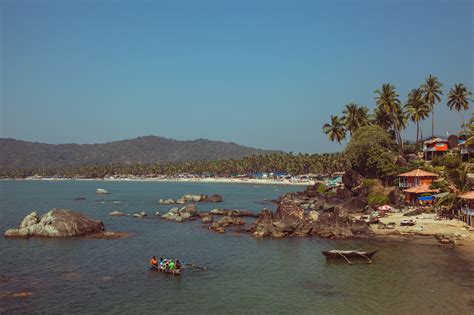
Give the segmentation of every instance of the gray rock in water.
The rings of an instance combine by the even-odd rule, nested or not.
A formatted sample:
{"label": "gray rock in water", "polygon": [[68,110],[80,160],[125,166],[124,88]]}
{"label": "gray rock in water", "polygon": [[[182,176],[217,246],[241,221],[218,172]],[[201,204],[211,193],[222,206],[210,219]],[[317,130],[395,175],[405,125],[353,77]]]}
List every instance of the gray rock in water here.
{"label": "gray rock in water", "polygon": [[116,216],[125,216],[128,214],[118,211],[113,211],[109,213],[109,215]]}
{"label": "gray rock in water", "polygon": [[202,216],[201,219],[202,224],[208,224],[213,223],[213,215],[205,215],[207,216]]}
{"label": "gray rock in water", "polygon": [[104,189],[100,188],[99,187],[96,191],[96,194],[110,194],[110,192]]}
{"label": "gray rock in water", "polygon": [[181,216],[177,215],[174,220],[177,222],[183,222],[184,218]]}
{"label": "gray rock in water", "polygon": [[160,199],[159,202],[161,204],[175,204],[176,202],[175,200],[171,199]]}
{"label": "gray rock in water", "polygon": [[155,214],[155,216],[160,216],[160,212],[158,211],[156,211]]}
{"label": "gray rock in water", "polygon": [[140,215],[143,217],[147,216],[147,213],[143,211],[139,213],[141,214]]}
{"label": "gray rock in water", "polygon": [[[42,218],[38,222],[19,229],[12,229],[5,232],[4,237],[71,237],[84,236],[92,234],[101,233],[105,230],[103,223],[99,220],[94,220],[81,213],[75,211],[60,209],[53,209],[41,217]],[[34,220],[30,218],[22,223],[29,224]]]}
{"label": "gray rock in water", "polygon": [[184,208],[179,209],[178,213],[181,215],[184,213],[189,213],[189,217],[192,217],[196,215],[197,211],[196,206],[194,204],[190,204],[183,207]]}
{"label": "gray rock in water", "polygon": [[170,209],[168,213],[173,214],[177,214],[179,212],[179,208],[178,207],[174,207]]}

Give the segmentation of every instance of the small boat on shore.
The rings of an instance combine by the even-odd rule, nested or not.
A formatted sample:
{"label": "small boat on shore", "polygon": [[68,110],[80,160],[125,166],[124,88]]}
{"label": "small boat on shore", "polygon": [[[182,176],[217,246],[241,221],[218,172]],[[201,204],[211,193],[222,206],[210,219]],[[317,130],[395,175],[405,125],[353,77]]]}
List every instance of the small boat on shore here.
{"label": "small boat on shore", "polygon": [[164,273],[175,275],[180,275],[181,273],[181,269],[174,269],[172,270],[164,268],[166,267],[156,266],[151,266],[150,270],[153,271],[158,271]]}
{"label": "small boat on shore", "polygon": [[361,259],[361,258],[365,259],[369,262],[367,263],[372,263],[371,257],[378,251],[376,250],[372,251],[350,250],[331,250],[329,251],[322,251],[322,253],[326,258],[326,260],[341,258],[345,259],[349,264],[353,264],[352,263],[349,259],[350,258]]}

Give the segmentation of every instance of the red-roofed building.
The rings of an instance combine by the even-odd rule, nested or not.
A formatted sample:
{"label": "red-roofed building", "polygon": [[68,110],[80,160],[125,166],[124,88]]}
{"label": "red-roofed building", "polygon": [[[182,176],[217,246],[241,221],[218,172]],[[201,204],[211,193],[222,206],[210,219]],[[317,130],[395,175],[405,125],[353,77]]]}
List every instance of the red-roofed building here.
{"label": "red-roofed building", "polygon": [[416,169],[405,173],[399,174],[398,177],[400,178],[399,183],[399,188],[408,188],[417,186],[422,185],[431,185],[435,179],[436,179],[440,176],[434,173],[428,172],[420,169]]}
{"label": "red-roofed building", "polygon": [[403,189],[403,194],[404,192],[406,202],[412,204],[417,204],[417,198],[427,194],[437,193],[440,191],[436,189],[430,189],[430,185],[440,176],[434,173],[429,172],[419,169],[417,169],[404,173],[398,175],[399,179],[399,187]]}
{"label": "red-roofed building", "polygon": [[423,151],[425,160],[431,160],[435,157],[437,157],[444,156],[448,151],[449,150],[448,141],[440,138],[435,137],[430,139],[423,142]]}

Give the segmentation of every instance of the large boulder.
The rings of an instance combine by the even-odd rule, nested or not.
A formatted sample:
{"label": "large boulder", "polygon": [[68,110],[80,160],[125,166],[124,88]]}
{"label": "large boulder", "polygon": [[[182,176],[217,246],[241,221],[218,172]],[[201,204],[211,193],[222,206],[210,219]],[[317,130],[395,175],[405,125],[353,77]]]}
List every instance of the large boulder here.
{"label": "large boulder", "polygon": [[387,188],[388,197],[390,204],[395,205],[402,205],[404,202],[404,196],[401,190],[397,187],[391,187]]}
{"label": "large boulder", "polygon": [[333,211],[321,213],[317,221],[313,223],[311,234],[326,238],[337,239],[344,239],[368,233],[370,229],[367,223],[361,220],[355,220],[342,209],[336,207]]}
{"label": "large boulder", "polygon": [[186,213],[189,214],[189,217],[192,217],[196,215],[197,214],[197,210],[195,205],[193,204],[189,204],[179,209],[178,213],[181,215],[181,216]]}
{"label": "large boulder", "polygon": [[53,209],[41,217],[41,218],[37,223],[33,223],[34,219],[38,215],[33,212],[24,219],[22,223],[23,227],[6,231],[4,235],[6,237],[74,237],[85,236],[104,232],[105,228],[101,220],[94,220],[79,212],[62,209]]}
{"label": "large boulder", "polygon": [[110,192],[104,189],[100,188],[99,187],[96,191],[96,194],[110,194]]}
{"label": "large boulder", "polygon": [[360,173],[352,169],[351,169],[347,171],[346,171],[342,177],[342,181],[345,187],[351,190],[356,187],[361,185],[364,178]]}
{"label": "large boulder", "polygon": [[285,223],[285,225],[297,225],[304,217],[304,210],[295,203],[291,201],[283,200],[279,205],[275,214],[274,219],[279,220]]}

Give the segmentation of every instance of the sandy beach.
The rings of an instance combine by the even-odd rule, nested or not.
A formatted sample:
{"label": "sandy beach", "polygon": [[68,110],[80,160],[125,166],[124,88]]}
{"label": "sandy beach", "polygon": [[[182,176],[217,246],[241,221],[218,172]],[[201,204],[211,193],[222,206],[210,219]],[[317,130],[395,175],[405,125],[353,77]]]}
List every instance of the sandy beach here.
{"label": "sandy beach", "polygon": [[[380,218],[380,222],[387,224],[391,222],[395,223],[395,227],[392,229],[380,229],[376,224],[372,225],[372,229],[376,236],[396,236],[411,237],[415,236],[426,237],[432,237],[437,234],[442,234],[451,235],[459,239],[460,243],[469,243],[474,246],[474,230],[461,221],[456,219],[450,220],[435,220],[435,214],[427,214],[425,213],[417,216],[409,217],[405,216],[401,213],[392,213],[385,217]],[[407,219],[412,219],[417,223],[413,226],[401,226],[400,222]]]}
{"label": "sandy beach", "polygon": [[[280,180],[272,179],[252,179],[230,178],[172,178],[150,177],[142,178],[138,177],[136,178],[61,178],[26,178],[20,180],[32,180],[55,181],[66,181],[70,180],[87,181],[103,181],[126,182],[165,182],[188,183],[203,183],[236,184],[268,185],[283,185],[287,186],[291,185],[298,186],[305,186],[314,185],[316,181],[300,180],[290,180],[284,179]],[[5,179],[8,180],[16,180],[14,179]]]}

